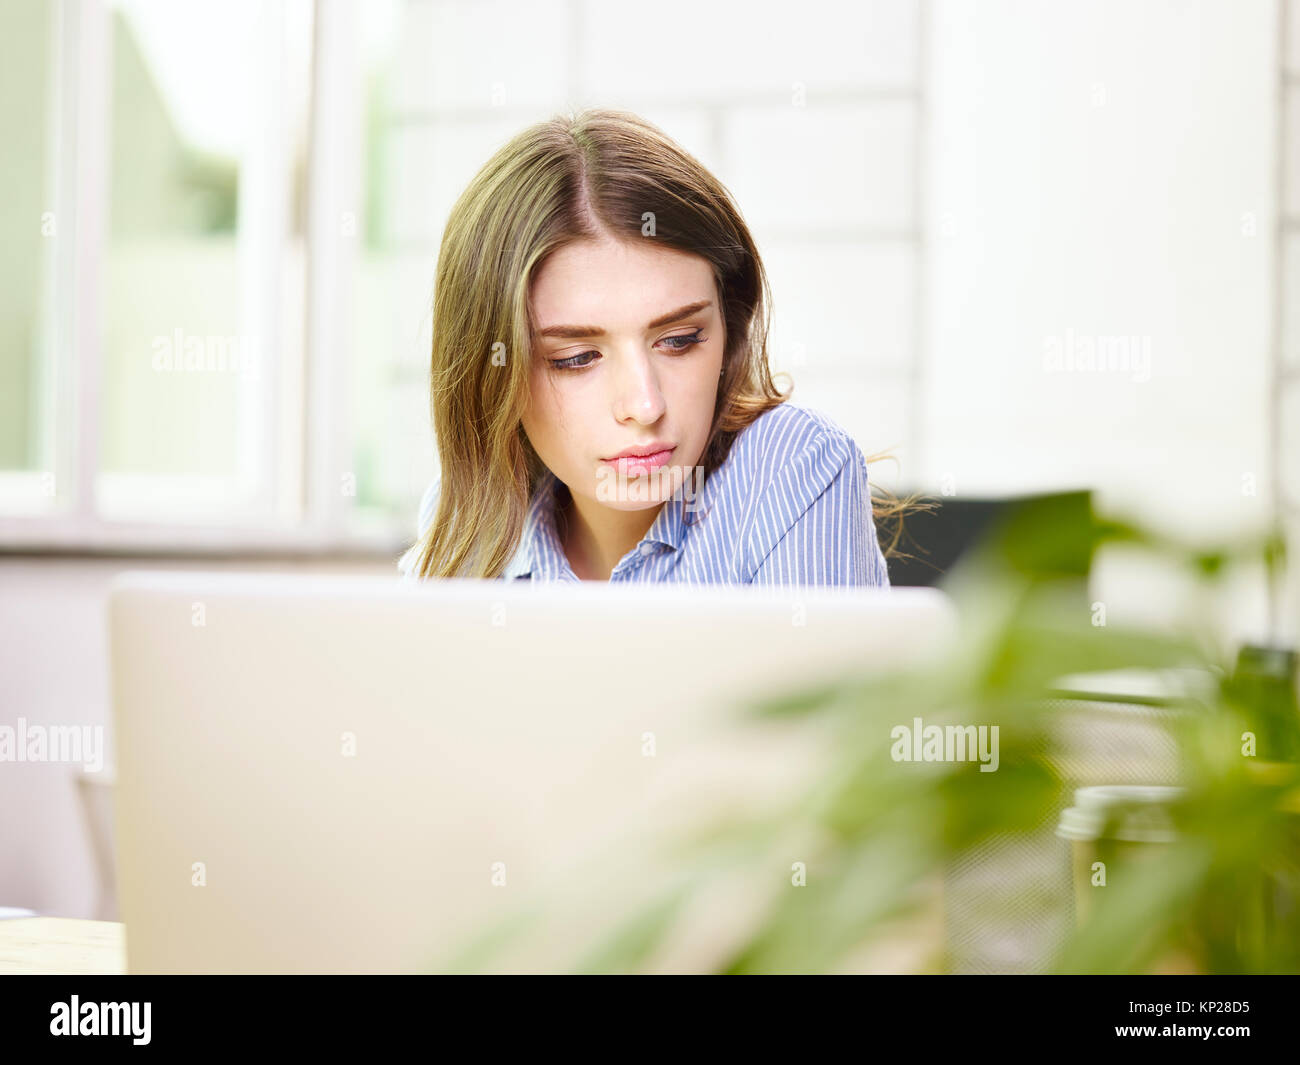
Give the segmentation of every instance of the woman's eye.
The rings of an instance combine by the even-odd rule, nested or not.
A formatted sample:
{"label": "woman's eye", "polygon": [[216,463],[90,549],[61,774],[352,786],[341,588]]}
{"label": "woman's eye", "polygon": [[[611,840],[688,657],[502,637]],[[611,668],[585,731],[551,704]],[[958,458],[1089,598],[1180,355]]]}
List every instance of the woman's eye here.
{"label": "woman's eye", "polygon": [[552,360],[551,364],[553,368],[560,369],[581,369],[591,364],[589,362],[578,363],[578,360],[597,354],[595,351],[588,351],[572,357],[560,360]]}
{"label": "woman's eye", "polygon": [[[691,334],[683,334],[665,338],[660,342],[667,345],[672,352],[684,352],[696,344],[704,342],[707,338],[700,335],[703,330],[697,330]],[[592,364],[590,358],[600,354],[594,351],[587,351],[571,357],[559,360],[550,360],[552,368],[559,370],[579,370],[587,368]]]}
{"label": "woman's eye", "polygon": [[696,330],[694,333],[681,335],[665,338],[664,342],[669,343],[673,350],[680,351],[685,350],[697,343],[703,342],[706,338],[700,336],[701,330]]}

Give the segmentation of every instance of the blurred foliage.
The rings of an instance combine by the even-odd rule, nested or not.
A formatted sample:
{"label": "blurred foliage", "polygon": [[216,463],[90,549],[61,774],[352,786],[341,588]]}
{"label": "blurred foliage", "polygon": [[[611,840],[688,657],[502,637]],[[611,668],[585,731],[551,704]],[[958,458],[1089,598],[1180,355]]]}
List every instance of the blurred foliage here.
{"label": "blurred foliage", "polygon": [[207,233],[234,233],[237,229],[239,189],[239,168],[235,160],[184,145],[179,151],[179,160],[174,179],[176,191],[188,214],[188,231]]}
{"label": "blurred foliage", "polygon": [[[1279,535],[1209,546],[1184,543],[1125,522],[1095,517],[1088,492],[1019,500],[943,581],[960,615],[959,636],[941,663],[837,679],[745,709],[747,721],[815,721],[829,729],[824,759],[788,808],[719,826],[693,840],[682,840],[673,860],[690,878],[648,902],[583,957],[579,971],[624,972],[642,969],[671,930],[691,887],[728,870],[772,882],[764,912],[718,970],[729,973],[854,971],[854,960],[893,919],[934,910],[924,887],[989,854],[987,847],[1044,837],[1073,787],[1053,745],[1053,715],[1062,677],[1113,670],[1174,671],[1206,681],[1170,718],[1183,795],[1167,808],[1177,835],[1171,841],[1144,845],[1153,858],[1111,868],[1107,888],[1092,890],[1075,920],[1069,842],[1050,836],[1061,862],[1053,881],[995,877],[977,901],[990,929],[1064,905],[1068,919],[1035,971],[1071,973],[1183,972],[1300,972],[1300,717],[1296,709],[1293,654],[1252,647],[1224,662],[1200,630],[1166,631],[1098,622],[1087,588],[1094,554],[1105,543],[1126,544],[1212,588],[1237,563],[1263,563],[1271,581],[1285,563],[1285,546]],[[1000,729],[998,770],[981,774],[978,762],[895,762],[891,756],[890,727],[917,717],[928,723],[997,723]],[[784,841],[793,830],[803,833],[808,883],[792,891]],[[955,970],[942,947],[923,963],[927,972]],[[1257,737],[1254,754],[1243,754],[1243,733]]]}

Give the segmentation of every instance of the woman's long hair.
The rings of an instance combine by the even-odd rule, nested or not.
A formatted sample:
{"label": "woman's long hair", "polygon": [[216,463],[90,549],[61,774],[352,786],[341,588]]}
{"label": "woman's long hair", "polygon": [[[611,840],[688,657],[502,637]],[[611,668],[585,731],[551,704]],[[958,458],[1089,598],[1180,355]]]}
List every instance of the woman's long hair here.
{"label": "woman's long hair", "polygon": [[[714,418],[700,464],[706,478],[723,463],[736,436],[761,414],[789,399],[792,388],[778,392],[769,367],[767,350],[771,295],[755,242],[728,191],[707,169],[653,125],[629,112],[597,109],[561,115],[527,128],[498,150],[476,175],[452,208],[442,237],[434,284],[430,405],[442,473],[436,512],[418,545],[413,573],[419,577],[499,577],[518,547],[531,497],[547,470],[528,441],[521,422],[527,404],[534,333],[528,303],[531,280],[548,255],[569,243],[603,235],[629,240],[650,240],[706,258],[712,265],[725,322],[726,340]],[[912,504],[874,486],[873,515],[878,525],[898,520]],[[883,547],[887,556],[896,551],[902,523]]]}

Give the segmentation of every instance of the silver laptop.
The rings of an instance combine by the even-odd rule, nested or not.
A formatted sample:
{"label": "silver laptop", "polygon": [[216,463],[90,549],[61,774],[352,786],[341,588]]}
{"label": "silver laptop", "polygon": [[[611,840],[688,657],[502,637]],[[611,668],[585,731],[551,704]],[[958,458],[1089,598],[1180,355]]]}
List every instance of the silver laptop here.
{"label": "silver laptop", "polygon": [[687,895],[675,926],[639,971],[703,972],[718,964],[763,899],[757,879],[701,869],[684,841],[771,808],[793,792],[824,740],[816,723],[792,718],[754,724],[744,711],[757,700],[799,691],[836,677],[940,656],[955,634],[955,609],[938,590],[522,583],[135,571],[118,576],[109,597],[117,791],[115,802],[118,890],[130,972],[564,972],[588,968],[665,890]]}

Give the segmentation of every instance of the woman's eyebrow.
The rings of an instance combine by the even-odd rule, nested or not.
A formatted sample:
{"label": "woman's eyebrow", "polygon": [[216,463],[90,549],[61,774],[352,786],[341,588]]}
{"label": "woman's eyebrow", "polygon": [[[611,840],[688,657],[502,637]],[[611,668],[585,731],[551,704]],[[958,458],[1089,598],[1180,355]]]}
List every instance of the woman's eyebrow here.
{"label": "woman's eyebrow", "polygon": [[[537,335],[541,337],[552,337],[578,339],[596,337],[604,335],[604,330],[598,327],[585,325],[553,325],[540,330]],[[659,317],[649,323],[647,329],[653,329],[679,321],[711,305],[712,300],[701,300],[686,305]]]}

